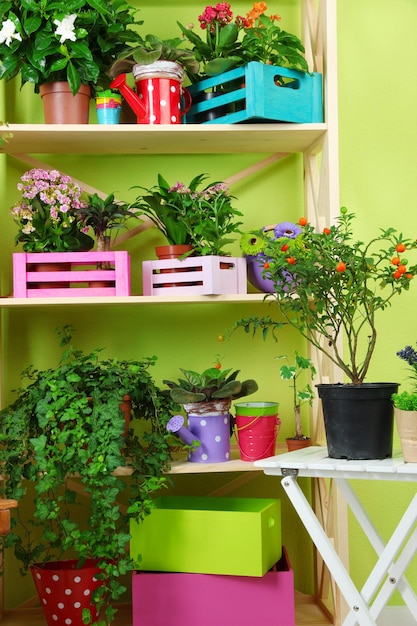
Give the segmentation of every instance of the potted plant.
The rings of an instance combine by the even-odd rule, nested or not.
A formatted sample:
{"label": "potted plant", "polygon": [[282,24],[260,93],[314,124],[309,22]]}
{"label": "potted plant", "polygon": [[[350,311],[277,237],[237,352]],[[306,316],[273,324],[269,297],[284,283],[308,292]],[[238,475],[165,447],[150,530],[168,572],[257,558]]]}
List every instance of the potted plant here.
{"label": "potted plant", "polygon": [[132,27],[140,23],[135,18],[136,10],[124,1],[102,0],[92,3],[87,0],[73,0],[48,3],[41,0],[0,0],[0,57],[2,61],[0,68],[0,78],[11,79],[20,74],[22,85],[27,82],[33,83],[36,94],[44,90],[43,97],[44,102],[52,83],[68,83],[72,97],[84,93],[87,103],[96,90],[106,89],[109,85],[108,69],[127,43],[136,41],[141,37]]}
{"label": "potted plant", "polygon": [[302,433],[301,404],[308,403],[311,407],[314,394],[309,383],[307,383],[301,389],[297,387],[299,377],[304,373],[309,373],[313,379],[317,371],[310,359],[302,356],[295,352],[294,362],[291,362],[286,355],[279,355],[276,359],[285,359],[286,363],[280,366],[279,374],[282,380],[289,381],[291,386],[293,407],[295,423],[295,436],[286,439],[287,447],[289,451],[312,445],[311,444],[311,439]]}
{"label": "potted plant", "polygon": [[217,75],[252,61],[298,69],[307,72],[308,68],[304,55],[304,47],[299,38],[281,29],[276,22],[281,20],[279,15],[266,16],[267,4],[256,2],[253,7],[244,17],[239,15],[233,17],[230,3],[218,3],[214,6],[207,6],[198,18],[201,28],[205,33],[204,40],[195,32],[193,27],[185,27],[177,22],[183,34],[193,45],[193,50],[201,64],[202,71],[197,75],[190,75],[190,81],[202,80],[208,77]]}
{"label": "potted plant", "polygon": [[110,250],[112,236],[117,237],[117,233],[122,229],[127,227],[126,224],[132,218],[137,217],[136,211],[125,202],[116,200],[113,192],[104,198],[100,197],[97,193],[90,195],[85,203],[75,211],[75,215],[85,230],[92,229],[96,239],[96,247],[97,251]]}
{"label": "potted plant", "polygon": [[[188,92],[183,86],[184,72],[190,75],[198,71],[199,65],[195,58],[194,53],[181,47],[183,43],[180,38],[162,39],[155,35],[149,34],[136,45],[126,48],[118,57],[109,70],[109,74],[113,79],[110,85],[113,89],[118,89],[136,115],[138,123],[153,124],[176,124],[180,123],[182,115],[188,111],[191,105],[191,97]],[[127,84],[126,72],[132,72],[136,86],[136,93]],[[161,107],[161,98],[165,102]]]}
{"label": "potted plant", "polygon": [[410,367],[412,373],[411,377],[414,382],[412,391],[405,391],[393,394],[394,411],[398,434],[400,438],[401,447],[403,454],[404,462],[417,462],[417,395],[415,382],[417,375],[417,352],[409,345],[397,352],[397,356],[406,361]]}
{"label": "potted plant", "polygon": [[183,377],[176,381],[166,380],[162,381],[170,388],[169,395],[173,401],[183,406],[188,418],[188,431],[184,426],[184,421],[181,415],[174,416],[168,423],[168,429],[180,435],[187,444],[200,443],[190,452],[189,461],[202,463],[209,462],[222,462],[230,460],[230,439],[232,427],[230,419],[230,409],[232,401],[255,392],[258,388],[257,383],[251,379],[242,381],[236,380],[240,370],[233,371],[230,369],[222,370],[219,361],[216,366],[205,370],[201,373],[190,370],[181,369]]}
{"label": "potted plant", "polygon": [[145,191],[129,206],[149,217],[166,239],[169,245],[187,245],[194,255],[224,255],[224,247],[233,241],[227,237],[234,233],[238,233],[241,223],[234,220],[243,214],[232,207],[232,201],[234,197],[230,195],[228,185],[222,182],[213,182],[202,186],[207,177],[204,173],[193,178],[188,185],[181,182],[171,185],[158,173],[158,184],[152,188],[136,187]]}
{"label": "potted plant", "polygon": [[[132,361],[99,358],[99,349],[87,354],[73,348],[71,337],[72,328],[68,325],[58,332],[64,350],[59,367],[40,371],[31,366],[22,375],[30,381],[26,387],[18,390],[16,399],[0,413],[0,463],[2,474],[9,478],[1,484],[1,496],[18,500],[20,504],[17,516],[13,518],[11,532],[4,540],[5,545],[13,548],[25,571],[32,566],[35,582],[49,577],[51,564],[63,560],[62,569],[78,579],[83,576],[81,568],[87,563],[89,571],[88,585],[92,585],[91,570],[99,582],[84,610],[73,602],[80,599],[74,589],[69,602],[68,597],[45,593],[41,598],[45,614],[50,624],[57,623],[56,614],[61,621],[72,618],[72,623],[97,624],[98,614],[102,612],[100,624],[110,624],[116,612],[113,603],[126,591],[119,577],[133,568],[133,562],[125,551],[130,538],[129,525],[131,518],[139,522],[152,508],[152,496],[167,482],[164,473],[170,462],[168,435],[165,426],[174,405],[156,386],[148,370],[154,364],[155,358]],[[146,421],[147,426],[139,437],[127,423],[120,407],[127,393],[131,399],[131,417]],[[22,505],[31,482],[35,490],[33,505]],[[88,512],[86,521],[81,521],[79,494],[87,495],[82,505]],[[123,470],[129,466],[129,481],[122,480]],[[118,506],[121,493],[127,506]]]}
{"label": "potted plant", "polygon": [[[376,321],[380,311],[386,309],[394,298],[409,288],[417,266],[410,263],[407,257],[417,246],[415,239],[408,239],[393,228],[383,229],[367,242],[355,240],[352,229],[355,216],[342,207],[337,223],[318,232],[304,217],[299,220],[302,232],[294,238],[284,236],[274,239],[259,231],[258,235],[265,240],[264,254],[267,258],[264,267],[264,276],[273,282],[275,292],[266,298],[273,298],[284,321],[277,322],[270,318],[248,322],[247,328],[261,329],[265,333],[284,324],[290,324],[317,350],[338,367],[349,382],[345,383],[317,385],[323,408],[329,456],[353,458],[382,458],[392,453],[392,422],[393,410],[391,396],[399,388],[397,383],[364,383],[378,337]],[[359,428],[374,425],[376,432],[368,437]],[[341,406],[340,420],[343,424],[343,442],[338,436],[342,430],[336,414],[336,407]],[[369,401],[380,407],[374,413],[369,407]],[[342,401],[340,406],[338,400],[341,395]]]}
{"label": "potted plant", "polygon": [[266,293],[272,293],[274,290],[274,283],[264,275],[265,265],[268,266],[269,260],[264,251],[267,244],[266,237],[274,239],[285,237],[293,239],[302,232],[299,226],[291,222],[282,222],[277,224],[263,227],[260,232],[259,230],[253,230],[243,233],[240,242],[240,247],[246,259],[248,279],[251,284],[257,289]]}
{"label": "potted plant", "polygon": [[79,209],[87,207],[82,197],[82,191],[78,184],[74,182],[70,176],[65,175],[54,169],[48,170],[35,168],[26,172],[22,175],[17,187],[21,194],[21,199],[17,201],[11,210],[11,215],[18,227],[18,233],[15,238],[15,244],[22,243],[24,252],[60,252],[92,249],[94,243],[93,239],[83,232],[83,226],[76,213]]}

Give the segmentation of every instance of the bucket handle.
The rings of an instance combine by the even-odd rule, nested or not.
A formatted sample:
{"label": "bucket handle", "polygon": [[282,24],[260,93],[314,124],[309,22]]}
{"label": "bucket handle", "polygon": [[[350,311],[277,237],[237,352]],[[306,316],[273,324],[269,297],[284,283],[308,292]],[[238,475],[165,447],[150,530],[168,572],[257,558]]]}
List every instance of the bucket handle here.
{"label": "bucket handle", "polygon": [[252,457],[245,452],[242,448],[240,444],[239,439],[236,433],[235,432],[235,436],[241,455],[244,454],[247,458],[249,462],[253,462],[260,459],[264,457],[268,450],[271,446],[270,442],[260,456],[258,453],[257,455]]}
{"label": "bucket handle", "polygon": [[[257,421],[258,420],[266,416],[255,416],[253,420],[245,425],[240,427],[235,427],[237,431],[239,431],[244,430],[253,426]],[[282,423],[277,415],[276,422],[276,424],[279,425]]]}

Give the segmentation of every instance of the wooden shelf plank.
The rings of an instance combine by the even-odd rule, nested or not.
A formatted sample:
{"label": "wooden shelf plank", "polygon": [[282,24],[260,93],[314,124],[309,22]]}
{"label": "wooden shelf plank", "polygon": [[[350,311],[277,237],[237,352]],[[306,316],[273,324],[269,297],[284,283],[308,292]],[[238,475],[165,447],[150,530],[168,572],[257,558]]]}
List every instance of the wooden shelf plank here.
{"label": "wooden shelf plank", "polygon": [[[329,626],[330,622],[315,603],[314,598],[295,592],[295,600],[296,626]],[[46,622],[43,616],[42,609],[38,608],[31,608],[27,609],[18,609],[5,611],[1,620],[1,626],[46,626]],[[113,626],[133,626],[131,606],[128,604],[120,605]]]}
{"label": "wooden shelf plank", "polygon": [[245,303],[253,303],[262,302],[267,294],[261,293],[251,293],[249,294],[237,294],[180,296],[97,296],[49,298],[22,298],[0,297],[0,308],[52,306],[93,305],[147,305],[170,304],[189,304],[202,303],[206,304]]}
{"label": "wooden shelf plank", "polygon": [[10,138],[1,144],[0,153],[15,155],[23,153],[41,154],[135,154],[139,155],[160,154],[200,154],[273,153],[277,152],[296,153],[313,151],[318,153],[327,129],[327,124],[259,124],[236,125],[221,124],[213,125],[108,125],[53,125],[35,124],[0,126],[0,135],[4,133],[11,134]]}

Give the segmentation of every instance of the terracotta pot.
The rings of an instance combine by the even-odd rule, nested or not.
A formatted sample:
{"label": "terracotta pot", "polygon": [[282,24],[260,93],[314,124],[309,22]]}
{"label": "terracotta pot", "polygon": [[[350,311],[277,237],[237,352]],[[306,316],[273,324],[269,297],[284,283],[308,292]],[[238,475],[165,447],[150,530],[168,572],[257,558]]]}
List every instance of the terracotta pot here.
{"label": "terracotta pot", "polygon": [[[71,271],[71,263],[38,263],[33,265],[29,264],[28,267],[28,271],[35,272],[58,272]],[[39,282],[33,283],[31,287],[34,289],[49,289],[70,288],[70,282],[55,281],[57,282]]]}
{"label": "terracotta pot", "polygon": [[170,245],[158,246],[154,249],[159,260],[175,259],[179,258],[185,254],[191,252],[193,249],[191,245],[185,244],[178,244],[174,245]]}
{"label": "terracotta pot", "polygon": [[40,90],[44,111],[45,124],[88,124],[91,93],[90,87],[82,84],[77,94],[74,97],[67,82],[52,82],[40,85]]}
{"label": "terracotta pot", "polygon": [[291,438],[287,438],[286,440],[287,448],[289,452],[311,446],[312,442],[310,438],[306,437],[303,439]]}
{"label": "terracotta pot", "polygon": [[401,447],[403,456],[405,462],[417,462],[417,411],[407,411],[401,410],[395,407],[394,412],[398,434],[400,438]]}

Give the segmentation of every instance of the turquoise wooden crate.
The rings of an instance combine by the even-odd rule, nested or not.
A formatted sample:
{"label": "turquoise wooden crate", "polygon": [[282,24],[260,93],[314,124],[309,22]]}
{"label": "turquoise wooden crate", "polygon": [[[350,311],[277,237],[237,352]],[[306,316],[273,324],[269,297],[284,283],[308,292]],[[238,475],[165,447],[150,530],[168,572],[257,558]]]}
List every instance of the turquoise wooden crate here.
{"label": "turquoise wooden crate", "polygon": [[[185,123],[231,124],[248,121],[257,122],[273,121],[278,122],[311,123],[321,123],[323,119],[322,90],[322,75],[317,73],[307,73],[278,66],[272,66],[257,62],[251,62],[246,65],[194,84],[188,88],[194,103],[184,118]],[[217,110],[221,116],[203,122],[202,118],[204,113],[214,114]],[[200,100],[206,91],[220,94],[207,100]],[[277,84],[277,79],[283,79],[285,85]],[[218,108],[226,106],[230,110],[225,112]]]}
{"label": "turquoise wooden crate", "polygon": [[244,576],[262,576],[282,557],[281,524],[281,514],[280,501],[276,499],[258,498],[164,496],[156,499],[155,508],[139,524],[131,522],[130,556],[135,560],[138,569],[146,571],[163,571]]}

